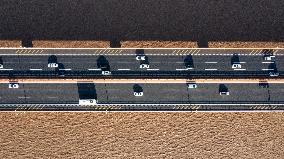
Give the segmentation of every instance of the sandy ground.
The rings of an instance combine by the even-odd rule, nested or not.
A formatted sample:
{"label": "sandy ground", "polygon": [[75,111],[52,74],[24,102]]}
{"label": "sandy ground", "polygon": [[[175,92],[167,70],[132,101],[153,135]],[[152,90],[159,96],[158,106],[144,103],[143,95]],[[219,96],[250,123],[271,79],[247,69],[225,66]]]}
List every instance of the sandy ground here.
{"label": "sandy ground", "polygon": [[0,157],[5,158],[108,158],[219,158],[283,158],[284,154],[283,148],[284,146],[284,113],[106,113],[27,113],[0,113],[0,117],[1,121],[0,130],[1,135],[0,140]]}
{"label": "sandy ground", "polygon": [[[40,40],[36,40],[34,41],[33,42],[33,47],[48,48],[79,48],[77,47],[84,48],[109,48],[110,46],[110,42],[108,41],[63,41],[65,40],[57,41]],[[198,46],[197,42],[191,41],[121,41],[121,48],[198,48]],[[246,42],[237,41],[233,42],[208,42],[208,47],[211,48],[266,48],[284,48],[284,42]],[[21,41],[13,40],[15,41],[10,41],[0,40],[0,47],[20,47],[21,45]]]}

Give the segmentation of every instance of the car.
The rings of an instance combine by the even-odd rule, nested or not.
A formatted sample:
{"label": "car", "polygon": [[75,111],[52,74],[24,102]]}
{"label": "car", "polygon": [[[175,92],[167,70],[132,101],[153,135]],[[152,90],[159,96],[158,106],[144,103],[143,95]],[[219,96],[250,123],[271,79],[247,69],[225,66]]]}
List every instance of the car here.
{"label": "car", "polygon": [[279,73],[277,72],[269,72],[269,76],[274,77],[279,76]]}
{"label": "car", "polygon": [[111,71],[102,71],[102,75],[111,75]]}
{"label": "car", "polygon": [[19,84],[17,83],[10,83],[9,86],[9,88],[19,88]]}
{"label": "car", "polygon": [[275,56],[271,55],[267,55],[269,56],[264,56],[264,60],[269,61],[274,60]]}
{"label": "car", "polygon": [[140,64],[140,68],[149,68],[149,64]]}
{"label": "car", "polygon": [[3,64],[0,64],[0,69],[4,68],[3,67]]}
{"label": "car", "polygon": [[56,63],[48,63],[48,67],[51,68],[57,68],[58,66],[58,64]]}
{"label": "car", "polygon": [[145,61],[146,60],[146,56],[144,55],[137,55],[136,58],[136,60],[141,61]]}
{"label": "car", "polygon": [[241,68],[241,64],[233,64],[232,67],[233,69],[237,68]]}
{"label": "car", "polygon": [[143,92],[134,92],[134,96],[143,96]]}
{"label": "car", "polygon": [[223,92],[219,92],[220,95],[229,95],[229,91],[225,91]]}
{"label": "car", "polygon": [[187,84],[188,88],[192,89],[197,88],[197,84],[195,83],[189,83]]}

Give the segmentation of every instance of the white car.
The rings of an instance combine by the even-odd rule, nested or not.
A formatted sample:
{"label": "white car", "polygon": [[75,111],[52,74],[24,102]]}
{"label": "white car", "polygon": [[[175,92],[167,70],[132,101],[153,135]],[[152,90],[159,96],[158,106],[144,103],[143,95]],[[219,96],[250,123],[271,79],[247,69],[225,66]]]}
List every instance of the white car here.
{"label": "white car", "polygon": [[264,60],[269,61],[273,60],[275,57],[276,56],[271,56],[273,55],[269,56],[265,56],[264,59]]}
{"label": "white car", "polygon": [[111,75],[111,71],[102,71],[102,75]]}
{"label": "white car", "polygon": [[233,64],[232,67],[233,69],[237,68],[241,68],[241,64]]}
{"label": "white car", "polygon": [[0,64],[0,69],[4,68],[3,67],[3,64]]}
{"label": "white car", "polygon": [[193,89],[193,88],[197,88],[197,84],[195,83],[189,83],[187,84],[188,88]]}
{"label": "white car", "polygon": [[58,64],[56,63],[48,63],[48,67],[51,68],[57,68],[58,66]]}
{"label": "white car", "polygon": [[277,72],[271,72],[270,71],[269,76],[274,77],[279,76],[279,73]]}
{"label": "white car", "polygon": [[140,64],[140,68],[149,68],[149,64]]}
{"label": "white car", "polygon": [[9,88],[19,88],[19,84],[17,83],[10,83],[9,86]]}
{"label": "white car", "polygon": [[228,90],[227,92],[219,92],[220,95],[229,95],[229,94]]}
{"label": "white car", "polygon": [[143,92],[134,92],[134,96],[143,96]]}
{"label": "white car", "polygon": [[146,56],[142,55],[137,55],[136,58],[136,60],[141,61],[141,60],[144,61],[146,60]]}

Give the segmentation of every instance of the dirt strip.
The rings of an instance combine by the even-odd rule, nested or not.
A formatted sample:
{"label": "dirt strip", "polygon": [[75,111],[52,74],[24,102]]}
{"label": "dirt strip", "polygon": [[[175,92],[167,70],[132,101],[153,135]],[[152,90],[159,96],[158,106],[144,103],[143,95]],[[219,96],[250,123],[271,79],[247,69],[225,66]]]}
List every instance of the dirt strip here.
{"label": "dirt strip", "polygon": [[[71,41],[63,40],[35,40],[31,43],[33,43],[33,47],[38,48],[110,48],[110,41],[94,41],[90,40],[82,41],[75,41],[69,40]],[[197,42],[193,41],[121,41],[120,44],[121,44],[121,48],[198,48]],[[232,42],[220,41],[209,41],[208,43],[208,47],[211,48],[284,48],[284,42],[250,42],[236,41]],[[19,40],[0,40],[0,47],[21,47],[21,41]]]}

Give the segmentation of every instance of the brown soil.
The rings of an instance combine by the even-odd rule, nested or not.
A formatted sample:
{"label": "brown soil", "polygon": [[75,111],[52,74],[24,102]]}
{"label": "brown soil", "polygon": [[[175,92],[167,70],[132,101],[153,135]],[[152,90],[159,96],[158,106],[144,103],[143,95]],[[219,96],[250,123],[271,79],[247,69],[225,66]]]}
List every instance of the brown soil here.
{"label": "brown soil", "polygon": [[194,48],[198,47],[196,42],[192,42],[178,41],[122,41],[121,43],[121,47],[124,48]]}
{"label": "brown soil", "polygon": [[0,40],[0,47],[21,47],[21,41],[13,40]]}
{"label": "brown soil", "polygon": [[284,48],[284,42],[241,42],[235,41],[237,42],[209,42],[208,44],[209,48],[223,48],[221,47],[230,48],[278,48]]}
{"label": "brown soil", "polygon": [[2,112],[0,115],[1,122],[0,129],[1,136],[0,141],[0,158],[219,158],[282,158],[284,155],[283,146],[284,148],[284,113],[77,113],[37,113],[33,112],[19,113],[10,113]]}
{"label": "brown soil", "polygon": [[[35,40],[37,41],[33,41],[33,47],[52,48],[80,48],[109,48],[110,46],[110,42],[108,41],[57,41],[39,40]],[[124,48],[196,48],[198,47],[197,42],[189,41],[190,42],[184,41],[122,41],[121,43],[121,47]],[[233,42],[209,42],[208,44],[209,48],[275,48],[279,47],[280,48],[284,48],[284,42],[244,42],[237,41]],[[3,40],[1,41],[0,42],[0,47],[20,47],[21,45],[21,41],[7,41]]]}
{"label": "brown soil", "polygon": [[84,48],[105,48],[110,46],[110,43],[106,41],[50,41],[40,40],[42,41],[37,40],[35,41],[33,41],[33,47],[51,48],[79,48],[77,47]]}

